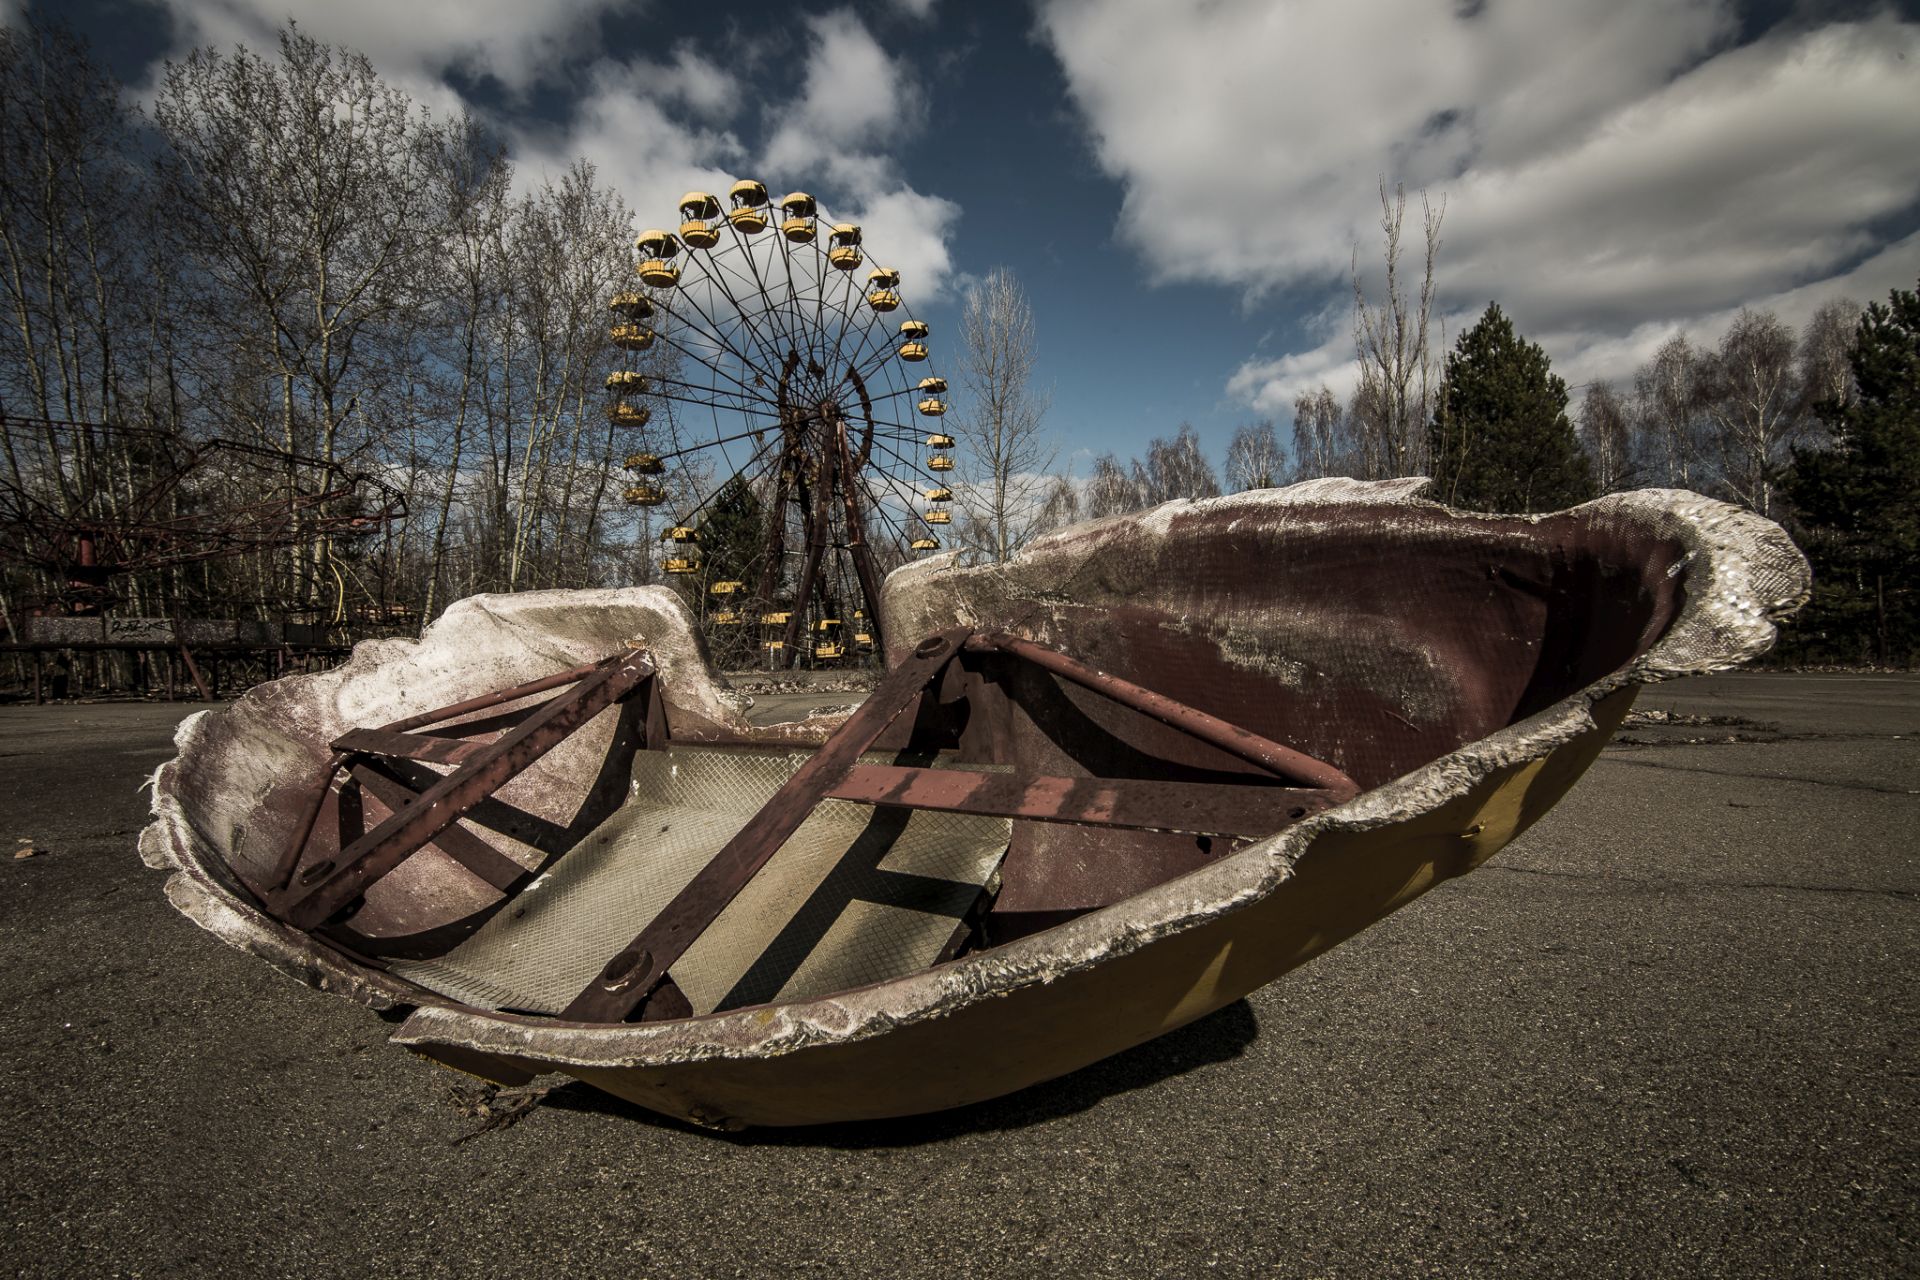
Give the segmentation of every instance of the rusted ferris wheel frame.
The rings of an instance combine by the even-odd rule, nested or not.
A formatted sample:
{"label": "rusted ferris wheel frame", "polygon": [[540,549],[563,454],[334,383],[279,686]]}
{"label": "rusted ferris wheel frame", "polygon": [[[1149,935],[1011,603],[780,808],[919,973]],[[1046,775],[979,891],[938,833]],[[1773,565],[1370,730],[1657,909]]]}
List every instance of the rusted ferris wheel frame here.
{"label": "rusted ferris wheel frame", "polygon": [[[852,630],[863,647],[878,653],[885,643],[879,596],[887,561],[936,547],[929,523],[947,523],[950,494],[931,473],[951,460],[920,453],[942,439],[923,423],[945,412],[943,380],[925,374],[927,326],[903,310],[897,270],[875,267],[860,288],[856,271],[865,265],[858,226],[827,221],[811,196],[796,192],[774,204],[759,183],[741,182],[730,192],[731,212],[714,196],[695,191],[681,198],[678,231],[650,230],[638,237],[640,288],[615,295],[612,341],[628,351],[651,351],[693,371],[622,369],[608,378],[611,418],[638,434],[627,465],[643,479],[626,492],[637,506],[674,506],[665,572],[705,579],[700,522],[730,485],[744,480],[767,512],[754,564],[727,564],[726,595],[751,586],[764,627],[762,649],[779,665],[793,664],[816,606],[857,602],[850,629],[822,606],[813,627]],[[837,657],[844,649],[834,640],[808,649],[813,658]],[[642,395],[658,402],[664,422],[632,402]],[[735,626],[745,621],[731,602],[718,617]],[[700,409],[711,419],[689,424],[688,413]]]}

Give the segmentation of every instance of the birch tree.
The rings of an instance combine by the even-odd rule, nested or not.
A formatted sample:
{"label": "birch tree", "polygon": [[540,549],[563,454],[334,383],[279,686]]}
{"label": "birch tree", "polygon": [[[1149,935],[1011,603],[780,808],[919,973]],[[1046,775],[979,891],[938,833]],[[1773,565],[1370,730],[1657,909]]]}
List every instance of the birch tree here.
{"label": "birch tree", "polygon": [[1351,273],[1354,292],[1355,335],[1361,378],[1349,412],[1360,444],[1358,468],[1362,479],[1390,478],[1421,474],[1427,467],[1425,445],[1437,364],[1430,340],[1436,283],[1435,273],[1445,201],[1434,203],[1421,193],[1424,266],[1417,292],[1410,294],[1402,274],[1403,235],[1406,200],[1404,187],[1396,187],[1390,195],[1383,177],[1379,187],[1385,266],[1383,290],[1377,303],[1368,298],[1355,248]]}
{"label": "birch tree", "polygon": [[959,495],[983,550],[1003,563],[1036,532],[1038,518],[1052,481],[1048,474],[1057,454],[1040,429],[1049,398],[1031,385],[1037,352],[1033,312],[1016,278],[1007,268],[996,268],[966,294],[961,321],[960,383],[964,399],[955,418],[955,433],[962,445],[969,470]]}

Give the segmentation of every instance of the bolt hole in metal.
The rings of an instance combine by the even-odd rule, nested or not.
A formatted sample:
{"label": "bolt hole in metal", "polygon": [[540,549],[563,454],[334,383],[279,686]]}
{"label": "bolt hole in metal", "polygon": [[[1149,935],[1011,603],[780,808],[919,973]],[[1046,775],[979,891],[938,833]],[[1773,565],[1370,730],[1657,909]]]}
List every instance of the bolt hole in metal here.
{"label": "bolt hole in metal", "polygon": [[602,973],[602,984],[611,989],[619,988],[645,975],[651,967],[651,954],[643,949],[626,949],[615,955],[608,963]]}

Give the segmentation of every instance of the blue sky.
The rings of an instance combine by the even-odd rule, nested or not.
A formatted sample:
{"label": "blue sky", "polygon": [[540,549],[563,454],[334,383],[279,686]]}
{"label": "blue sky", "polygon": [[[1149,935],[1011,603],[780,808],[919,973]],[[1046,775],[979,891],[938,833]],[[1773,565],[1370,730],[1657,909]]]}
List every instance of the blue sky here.
{"label": "blue sky", "polygon": [[871,258],[903,268],[903,294],[933,324],[936,360],[968,280],[1005,265],[1025,284],[1037,318],[1041,383],[1054,393],[1048,424],[1082,476],[1093,453],[1131,454],[1190,420],[1218,461],[1236,424],[1265,414],[1286,427],[1294,394],[1318,383],[1352,384],[1350,257],[1377,266],[1379,179],[1447,200],[1438,275],[1449,336],[1495,299],[1546,348],[1570,383],[1624,378],[1676,328],[1711,341],[1742,306],[1771,306],[1795,324],[1836,294],[1867,300],[1920,278],[1920,17],[1915,6],[1730,4],[1717,0],[1471,0],[1453,5],[1412,0],[1039,0],[1035,5],[928,0],[697,6],[618,0],[75,0],[56,6],[139,94],[166,59],[198,44],[270,46],[282,21],[368,53],[386,76],[439,112],[471,106],[508,137],[525,183],[587,155],[648,225],[669,223],[678,193],[757,176],[774,188],[805,187],[865,225]]}

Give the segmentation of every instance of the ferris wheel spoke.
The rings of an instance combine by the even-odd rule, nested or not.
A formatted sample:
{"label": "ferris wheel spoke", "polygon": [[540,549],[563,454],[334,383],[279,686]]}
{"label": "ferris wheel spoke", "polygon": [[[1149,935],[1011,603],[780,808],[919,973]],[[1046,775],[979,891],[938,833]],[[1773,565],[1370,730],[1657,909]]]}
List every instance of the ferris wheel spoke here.
{"label": "ferris wheel spoke", "polygon": [[784,358],[763,338],[749,313],[738,297],[734,294],[726,279],[729,272],[716,257],[711,249],[698,250],[701,257],[695,260],[700,262],[708,280],[719,288],[740,320],[753,345],[759,349],[763,358],[776,365]]}
{"label": "ferris wheel spoke", "polygon": [[736,360],[746,369],[757,373],[761,371],[759,365],[737,345],[729,340],[728,336],[691,294],[678,293],[676,300],[684,302],[706,322],[705,327],[690,320],[685,313],[670,305],[666,308],[669,315],[699,333],[716,347]]}
{"label": "ferris wheel spoke", "polygon": [[[667,334],[660,333],[659,340],[706,367],[718,376],[723,377],[738,388],[738,394],[748,399],[758,400],[778,411],[778,401],[738,378],[719,369],[711,359],[702,359],[700,354]],[[697,388],[698,384],[680,383],[686,386]],[[706,391],[711,388],[698,388]]]}

